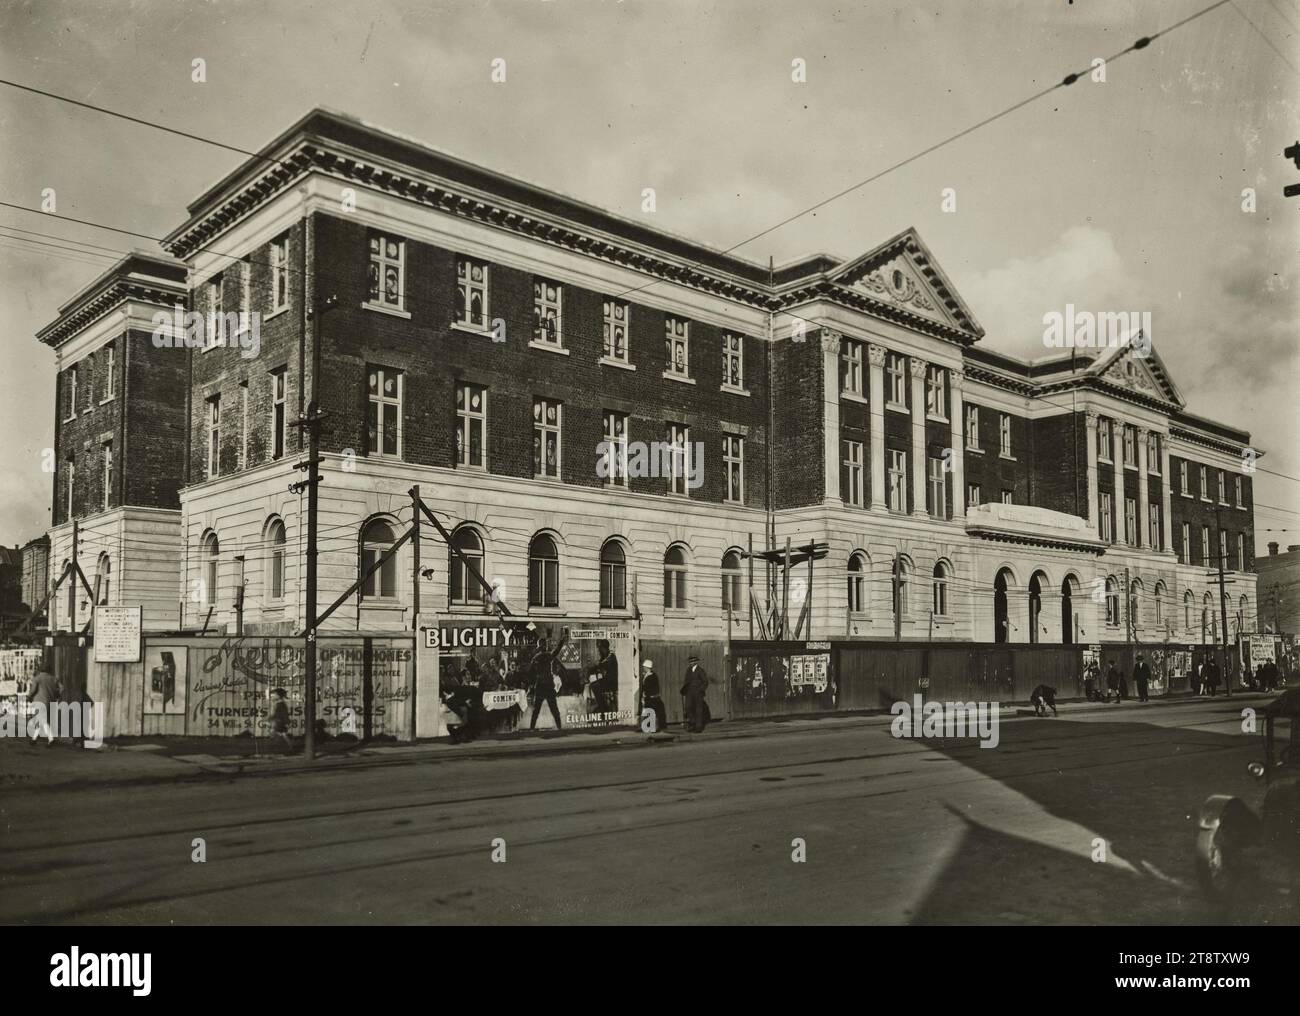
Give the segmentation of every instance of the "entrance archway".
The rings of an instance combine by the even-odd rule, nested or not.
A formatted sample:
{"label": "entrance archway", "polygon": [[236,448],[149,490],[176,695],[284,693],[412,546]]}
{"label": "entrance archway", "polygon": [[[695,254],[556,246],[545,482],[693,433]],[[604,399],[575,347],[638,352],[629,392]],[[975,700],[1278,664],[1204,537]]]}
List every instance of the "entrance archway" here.
{"label": "entrance archway", "polygon": [[1013,578],[1008,569],[1002,569],[996,574],[994,586],[994,634],[996,643],[1005,643],[1009,641],[1009,632],[1010,628],[1008,602],[1008,581]]}

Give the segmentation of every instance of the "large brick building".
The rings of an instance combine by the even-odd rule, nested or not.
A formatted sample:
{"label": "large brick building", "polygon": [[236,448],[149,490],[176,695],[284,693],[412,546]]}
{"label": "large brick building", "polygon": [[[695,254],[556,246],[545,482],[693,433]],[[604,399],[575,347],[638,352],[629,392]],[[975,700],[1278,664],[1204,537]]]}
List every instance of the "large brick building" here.
{"label": "large brick building", "polygon": [[[188,352],[187,436],[180,496],[185,626],[229,626],[238,600],[247,632],[302,629],[305,497],[292,491],[304,437],[293,424],[314,397],[324,410],[319,605],[330,604],[411,521],[407,491],[414,483],[517,613],[556,618],[639,617],[645,636],[708,642],[748,632],[746,546],[764,547],[770,519],[776,545],[827,542],[808,589],[814,637],[885,637],[1060,642],[1214,640],[1219,629],[1216,556],[1222,549],[1232,579],[1229,623],[1255,627],[1249,434],[1190,414],[1156,351],[1128,346],[1022,362],[979,347],[984,332],[914,229],[850,260],[818,254],[774,269],[649,228],[332,112],[314,111],[201,196],[165,246],[188,266],[189,304],[200,311],[259,313],[257,342],[242,345],[212,328],[207,347]],[[411,626],[413,567],[408,546],[326,625],[380,631]],[[458,565],[424,543],[421,604],[466,619],[484,614],[482,597]]]}
{"label": "large brick building", "polygon": [[[79,522],[78,564],[102,605],[142,605],[144,624],[153,629],[177,626],[182,554],[179,493],[186,436],[184,426],[189,361],[184,349],[156,348],[154,315],[186,302],[186,266],[160,255],[133,252],[120,260],[59,308],[58,316],[36,336],[55,351],[57,372],[52,519],[49,541],[48,582],[56,583],[72,558],[73,520]],[[90,594],[83,584],[65,581],[47,609],[51,629],[68,630],[75,610],[78,630],[89,620]]]}

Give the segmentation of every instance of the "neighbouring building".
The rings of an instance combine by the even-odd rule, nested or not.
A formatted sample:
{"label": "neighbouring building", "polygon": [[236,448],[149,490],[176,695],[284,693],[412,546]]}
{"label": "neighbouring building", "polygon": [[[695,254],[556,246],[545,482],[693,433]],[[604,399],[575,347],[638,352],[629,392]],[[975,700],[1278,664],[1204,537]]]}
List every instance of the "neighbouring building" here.
{"label": "neighbouring building", "polygon": [[[808,599],[812,637],[972,640],[986,642],[1208,642],[1219,636],[1218,562],[1228,569],[1230,626],[1256,624],[1250,434],[1191,414],[1156,350],[1128,345],[1022,361],[980,347],[984,331],[919,235],[910,229],[851,259],[815,254],[772,270],[463,161],[347,116],[314,110],[198,198],[164,247],[188,268],[187,305],[209,318],[157,426],[184,413],[174,591],[184,628],[272,633],[303,630],[306,496],[290,488],[303,477],[304,433],[293,425],[313,399],[328,413],[321,425],[319,607],[337,600],[410,525],[413,484],[514,612],[536,618],[636,621],[644,637],[702,644],[750,635],[748,547],[763,548],[770,515],[776,546],[825,542],[830,550],[793,594]],[[408,546],[343,602],[324,629],[388,632],[411,628],[415,581],[423,610],[469,621],[487,614],[482,591],[425,526],[419,579]],[[64,326],[58,348],[63,373],[90,347]],[[102,442],[99,426],[60,447],[60,460]],[[152,306],[174,303],[180,275],[169,275]],[[176,350],[146,350],[151,363],[181,364]]]}
{"label": "neighbouring building", "polygon": [[[22,602],[30,609],[35,611],[40,608],[49,591],[49,537],[43,534],[25,544],[21,549],[22,571]],[[39,628],[44,627],[47,611],[40,609],[33,621],[33,627]]]}
{"label": "neighbouring building", "polygon": [[52,520],[48,549],[51,586],[66,572],[73,557],[73,521],[79,528],[78,562],[86,583],[65,578],[48,607],[50,630],[69,630],[74,617],[79,631],[90,617],[91,595],[97,588],[99,605],[141,606],[144,625],[154,630],[177,626],[184,547],[178,494],[184,470],[189,360],[186,349],[158,348],[154,342],[156,312],[171,314],[186,301],[186,266],[161,255],[133,251],[113,265],[60,308],[57,318],[38,333],[37,339],[54,349],[57,373]]}
{"label": "neighbouring building", "polygon": [[1290,545],[1280,554],[1278,542],[1269,542],[1268,555],[1256,561],[1259,621],[1258,632],[1266,630],[1293,635],[1300,631],[1300,544]]}

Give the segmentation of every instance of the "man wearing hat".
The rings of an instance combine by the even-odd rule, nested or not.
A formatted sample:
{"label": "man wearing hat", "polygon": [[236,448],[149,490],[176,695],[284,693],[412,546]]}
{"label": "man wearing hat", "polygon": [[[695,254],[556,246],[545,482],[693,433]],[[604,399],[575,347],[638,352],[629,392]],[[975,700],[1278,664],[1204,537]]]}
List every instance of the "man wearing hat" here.
{"label": "man wearing hat", "polygon": [[[642,730],[648,733],[662,732],[667,728],[666,708],[661,696],[660,680],[654,670],[653,661],[647,659],[642,662],[642,677],[640,686],[641,706],[640,714]],[[645,713],[648,708],[653,714],[652,726],[647,730]]]}
{"label": "man wearing hat", "polygon": [[701,665],[698,655],[692,654],[688,658],[687,671],[681,691],[684,701],[683,707],[685,728],[689,732],[698,733],[703,731],[709,719],[708,708],[704,697],[708,683],[708,677]]}
{"label": "man wearing hat", "polygon": [[1151,676],[1149,665],[1145,660],[1142,652],[1137,652],[1137,661],[1134,667],[1134,675],[1139,702],[1148,702],[1148,686]]}

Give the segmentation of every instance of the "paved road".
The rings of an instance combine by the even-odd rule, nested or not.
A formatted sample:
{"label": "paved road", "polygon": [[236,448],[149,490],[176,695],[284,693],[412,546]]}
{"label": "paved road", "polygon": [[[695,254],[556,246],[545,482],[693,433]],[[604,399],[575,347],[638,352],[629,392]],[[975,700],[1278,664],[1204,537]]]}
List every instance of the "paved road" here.
{"label": "paved road", "polygon": [[[1297,916],[1266,897],[1221,912],[1208,906],[1195,886],[1191,849],[1195,809],[1210,791],[1259,794],[1244,765],[1258,754],[1258,738],[1240,732],[1240,705],[1219,699],[1003,722],[996,750],[970,742],[894,740],[883,721],[786,731],[774,724],[763,736],[640,745],[597,752],[362,765],[321,773],[289,773],[131,786],[4,791],[0,863],[0,920],[10,923],[421,923],[658,922],[1073,923],[1296,922]],[[206,841],[206,862],[192,861],[195,837]],[[493,840],[504,840],[505,863],[493,862]],[[792,860],[796,838],[805,844],[806,861]]]}

